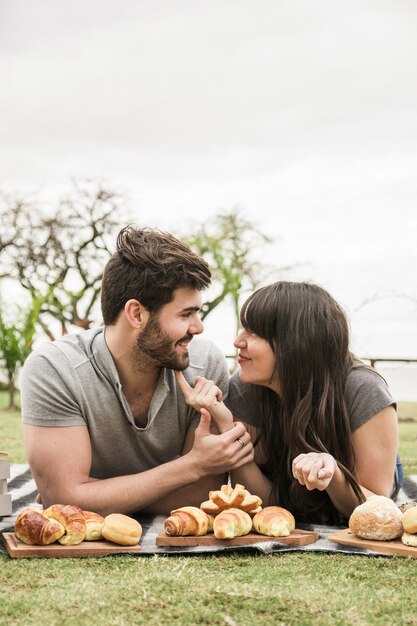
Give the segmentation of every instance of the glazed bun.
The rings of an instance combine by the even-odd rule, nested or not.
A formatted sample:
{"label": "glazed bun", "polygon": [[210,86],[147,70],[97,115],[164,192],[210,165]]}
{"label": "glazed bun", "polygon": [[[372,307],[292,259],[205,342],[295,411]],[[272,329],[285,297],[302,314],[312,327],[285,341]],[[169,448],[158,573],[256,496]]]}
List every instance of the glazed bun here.
{"label": "glazed bun", "polygon": [[101,531],[103,538],[120,545],[132,546],[138,544],[142,533],[142,528],[138,521],[125,515],[116,513],[108,515],[104,518],[104,522]]}
{"label": "glazed bun", "polygon": [[417,504],[415,507],[409,508],[404,512],[402,522],[405,533],[412,534],[417,533]]}
{"label": "glazed bun", "polygon": [[349,528],[357,536],[365,539],[385,541],[397,538],[401,536],[403,532],[402,518],[403,514],[393,501],[390,498],[382,496],[371,496],[366,502],[356,507],[351,516],[349,522]]}
{"label": "glazed bun", "polygon": [[417,534],[411,534],[404,532],[401,538],[402,543],[408,546],[415,547],[417,547]]}

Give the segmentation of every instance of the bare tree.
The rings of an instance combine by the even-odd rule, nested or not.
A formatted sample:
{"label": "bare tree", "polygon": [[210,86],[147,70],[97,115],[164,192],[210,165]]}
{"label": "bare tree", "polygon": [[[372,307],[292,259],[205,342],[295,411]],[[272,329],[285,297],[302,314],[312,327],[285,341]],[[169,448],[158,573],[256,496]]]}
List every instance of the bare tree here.
{"label": "bare tree", "polygon": [[236,331],[239,326],[239,299],[242,291],[250,291],[257,287],[267,274],[267,267],[259,261],[266,246],[271,243],[271,239],[257,228],[255,224],[244,218],[238,208],[217,215],[201,226],[186,239],[190,246],[205,258],[211,267],[213,278],[213,285],[216,295],[210,300],[204,303],[202,309],[202,316],[203,320],[221,302],[229,300],[232,305],[236,322]]}
{"label": "bare tree", "polygon": [[54,215],[50,216],[33,202],[27,203],[17,199],[10,199],[6,210],[1,213],[2,238],[1,243],[3,276],[14,278],[35,298],[40,298],[43,302],[38,321],[46,334],[53,340],[54,334],[50,326],[50,316],[60,322],[62,335],[67,332],[69,323],[87,329],[92,321],[92,310],[98,298],[104,266],[110,255],[116,232],[121,226],[121,195],[99,183],[84,181],[80,184],[74,183],[74,189],[69,195],[60,201]]}

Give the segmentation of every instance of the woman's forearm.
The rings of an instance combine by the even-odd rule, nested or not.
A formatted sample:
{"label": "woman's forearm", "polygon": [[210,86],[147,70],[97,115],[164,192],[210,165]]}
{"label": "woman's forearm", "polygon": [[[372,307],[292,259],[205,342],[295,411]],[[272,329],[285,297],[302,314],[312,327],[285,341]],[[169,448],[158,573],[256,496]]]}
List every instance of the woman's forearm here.
{"label": "woman's forearm", "polygon": [[241,484],[253,495],[257,495],[261,498],[263,507],[274,504],[271,500],[272,484],[261,471],[255,462],[251,462],[230,473],[231,477],[232,485]]}
{"label": "woman's forearm", "polygon": [[[326,491],[334,506],[344,517],[348,519],[353,511],[360,503],[351,486],[346,479],[339,467],[337,467],[332,479],[326,490]],[[374,494],[367,489],[361,486],[362,492],[366,498]]]}

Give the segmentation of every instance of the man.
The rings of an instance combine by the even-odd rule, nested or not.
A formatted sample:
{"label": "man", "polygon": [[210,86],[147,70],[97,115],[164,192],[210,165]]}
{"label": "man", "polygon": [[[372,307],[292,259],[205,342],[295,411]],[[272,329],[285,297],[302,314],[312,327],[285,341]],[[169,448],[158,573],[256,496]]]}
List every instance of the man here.
{"label": "man", "polygon": [[201,291],[209,285],[211,276],[207,263],[171,235],[152,229],[137,230],[129,226],[119,233],[116,251],[104,270],[101,299],[104,327],[61,338],[52,343],[46,342],[28,358],[22,373],[21,390],[25,442],[29,463],[44,506],[54,503],[71,503],[100,513],[145,511],[155,513],[166,513],[177,506],[198,505],[207,498],[209,489],[218,488],[228,470],[237,468],[253,459],[253,446],[243,424],[237,423],[225,433],[217,434],[211,430],[210,415],[203,410],[202,414],[187,405],[176,380],[175,372],[183,371],[187,382],[192,385],[198,375],[214,380],[220,397],[227,392],[228,374],[224,357],[211,342],[192,339],[204,330],[200,319]]}

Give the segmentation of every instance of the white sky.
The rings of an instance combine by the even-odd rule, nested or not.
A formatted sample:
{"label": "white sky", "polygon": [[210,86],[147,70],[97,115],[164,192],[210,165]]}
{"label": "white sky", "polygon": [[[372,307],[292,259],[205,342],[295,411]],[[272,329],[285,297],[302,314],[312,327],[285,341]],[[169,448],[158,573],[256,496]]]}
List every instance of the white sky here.
{"label": "white sky", "polygon": [[[417,358],[417,115],[417,3],[413,0],[352,0],[348,2],[299,0],[191,0],[115,1],[103,0],[0,0],[0,186],[7,190],[35,193],[51,200],[68,190],[72,176],[102,179],[128,194],[130,211],[139,224],[174,230],[210,217],[221,210],[241,206],[244,215],[275,240],[272,245],[259,252],[259,258],[277,266],[296,265],[284,278],[314,280],[329,290],[347,310],[351,321],[353,348],[360,355]],[[224,309],[207,320],[207,333],[227,351],[233,339],[233,323]]]}

